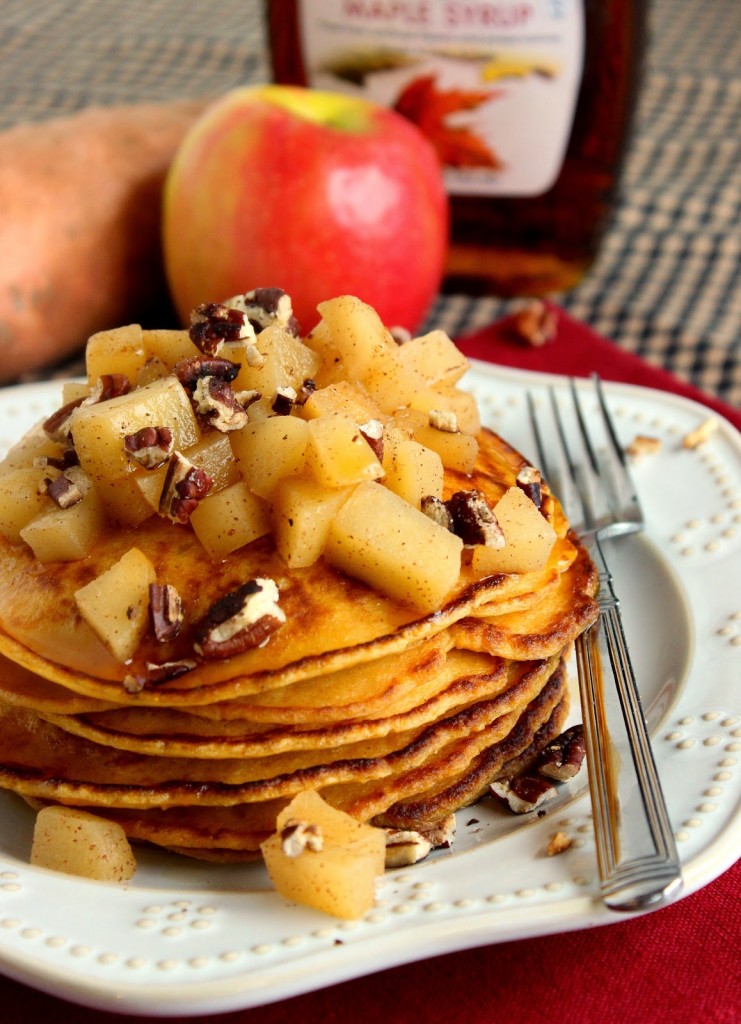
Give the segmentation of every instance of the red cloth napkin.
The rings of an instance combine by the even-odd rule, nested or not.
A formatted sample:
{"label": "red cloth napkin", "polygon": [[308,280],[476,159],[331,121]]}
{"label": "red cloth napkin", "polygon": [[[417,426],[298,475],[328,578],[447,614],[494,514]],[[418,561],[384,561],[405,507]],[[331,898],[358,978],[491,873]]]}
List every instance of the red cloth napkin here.
{"label": "red cloth napkin", "polygon": [[[191,1020],[245,1024],[429,1024],[539,1024],[552,1020],[572,1024],[737,1024],[741,1021],[741,974],[739,970],[741,861],[703,889],[666,908],[638,918],[619,918],[609,926],[488,946],[399,967],[263,1007]],[[604,379],[657,387],[704,402],[741,428],[741,414],[620,349],[560,311],[558,339],[536,350],[514,342],[500,323],[460,340],[461,348],[470,356],[511,366],[583,376],[597,370]],[[56,1019],[68,1024],[115,1024],[126,1018],[66,1004],[0,977],[0,1002],[3,1024],[26,1024],[30,1021]]]}

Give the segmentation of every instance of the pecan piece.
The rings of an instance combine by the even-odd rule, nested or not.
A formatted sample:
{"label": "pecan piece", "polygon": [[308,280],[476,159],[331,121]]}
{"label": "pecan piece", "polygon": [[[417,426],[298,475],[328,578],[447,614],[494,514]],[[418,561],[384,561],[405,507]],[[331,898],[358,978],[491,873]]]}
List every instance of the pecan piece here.
{"label": "pecan piece", "polygon": [[505,801],[513,812],[519,814],[528,813],[538,808],[542,803],[556,795],[556,788],[543,777],[531,775],[523,775],[510,779],[504,779],[493,782],[490,787],[493,793]]}
{"label": "pecan piece", "polygon": [[397,868],[415,864],[426,858],[432,850],[432,843],[419,832],[412,830],[403,830],[386,827],[385,868]]}
{"label": "pecan piece", "polygon": [[261,287],[227,300],[227,304],[244,312],[256,335],[269,326],[278,325],[297,337],[301,334],[299,324],[293,314],[291,298],[285,291],[277,287]]}
{"label": "pecan piece", "polygon": [[543,479],[539,470],[532,466],[524,466],[519,471],[516,478],[516,484],[536,506],[539,509],[541,509],[543,498],[542,488],[543,484]]}
{"label": "pecan piece", "polygon": [[464,544],[471,545],[481,544],[494,548],[504,547],[505,539],[498,522],[483,493],[477,490],[457,491],[445,504],[451,514],[453,525],[453,532],[463,540]]}
{"label": "pecan piece", "polygon": [[296,402],[297,405],[304,405],[306,402],[317,389],[317,386],[315,380],[311,378],[306,378],[297,393]]}
{"label": "pecan piece", "polygon": [[573,845],[573,840],[568,834],[563,831],[558,831],[552,835],[547,846],[546,853],[549,857],[558,855],[569,849]]}
{"label": "pecan piece", "polygon": [[542,299],[532,299],[524,302],[505,320],[502,326],[514,339],[531,347],[541,347],[545,344],[555,340],[558,330],[558,315],[555,309],[548,306]]}
{"label": "pecan piece", "polygon": [[439,498],[433,495],[425,495],[421,501],[421,511],[439,525],[452,532],[453,530],[453,517],[446,503]]}
{"label": "pecan piece", "polygon": [[245,341],[254,344],[254,332],[244,311],[225,303],[205,303],[197,306],[191,313],[191,323],[189,335],[194,344],[206,355],[216,356],[225,342]]}
{"label": "pecan piece", "polygon": [[167,517],[177,523],[186,523],[199,502],[209,491],[213,483],[212,478],[202,469],[196,467],[178,451],[174,451],[170,457],[159,503],[159,514]]}
{"label": "pecan piece", "polygon": [[287,857],[294,858],[299,856],[305,851],[320,852],[323,848],[323,835],[320,825],[294,819],[289,819],[281,830],[280,835],[282,851]]}
{"label": "pecan piece", "polygon": [[155,638],[162,643],[173,639],[179,635],[184,618],[183,603],[175,587],[169,584],[162,584],[154,583],[149,586],[150,610],[150,617]]}
{"label": "pecan piece", "polygon": [[575,777],[581,768],[585,757],[585,744],[582,724],[578,724],[571,727],[553,740],[544,748],[538,760],[537,769],[540,774],[558,781],[567,781]]}
{"label": "pecan piece", "polygon": [[[232,389],[229,383],[212,376],[206,376],[199,380],[193,392],[193,402],[196,412],[208,421],[211,426],[223,432],[229,432],[244,427],[248,419],[246,409],[239,397]],[[253,395],[254,391],[247,394]]]}
{"label": "pecan piece", "polygon": [[637,434],[629,445],[625,448],[625,452],[629,458],[636,459],[644,456],[658,453],[662,447],[662,442],[660,438],[645,435]]}
{"label": "pecan piece", "polygon": [[428,840],[434,849],[445,848],[450,848],[455,840],[456,832],[456,820],[454,814],[450,814],[432,825],[421,828],[420,831],[424,838]]}
{"label": "pecan piece", "polygon": [[215,602],[196,629],[194,648],[201,655],[208,658],[222,658],[229,657],[265,643],[271,634],[285,622],[285,614],[278,604],[279,592],[275,582],[268,578],[257,578],[249,581]]}
{"label": "pecan piece", "polygon": [[435,429],[448,433],[459,433],[460,431],[456,414],[451,411],[435,409],[431,409],[428,415],[429,425]]}
{"label": "pecan piece", "polygon": [[124,437],[124,449],[129,456],[146,469],[156,469],[169,459],[174,449],[174,441],[172,432],[167,426],[148,426]]}
{"label": "pecan piece", "polygon": [[380,420],[372,419],[359,426],[360,433],[368,444],[379,462],[383,461],[384,442],[383,438],[384,432],[383,424]]}
{"label": "pecan piece", "polygon": [[81,480],[71,475],[67,471],[52,479],[45,480],[45,492],[55,503],[60,509],[67,509],[81,501],[85,493]]}
{"label": "pecan piece", "polygon": [[90,395],[84,399],[82,405],[95,404],[109,400],[129,393],[131,389],[131,383],[126,375],[118,373],[112,374],[104,374],[99,377]]}
{"label": "pecan piece", "polygon": [[42,424],[42,428],[50,439],[64,443],[69,440],[71,429],[70,419],[74,411],[83,404],[84,398],[79,398],[63,405],[48,417]]}
{"label": "pecan piece", "polygon": [[209,377],[230,383],[235,379],[239,372],[240,365],[230,360],[219,358],[202,358],[194,357],[181,360],[174,366],[173,372],[182,385],[192,393],[201,379]]}
{"label": "pecan piece", "polygon": [[296,403],[297,393],[295,389],[289,386],[278,387],[271,407],[273,412],[277,415],[290,415],[293,408]]}

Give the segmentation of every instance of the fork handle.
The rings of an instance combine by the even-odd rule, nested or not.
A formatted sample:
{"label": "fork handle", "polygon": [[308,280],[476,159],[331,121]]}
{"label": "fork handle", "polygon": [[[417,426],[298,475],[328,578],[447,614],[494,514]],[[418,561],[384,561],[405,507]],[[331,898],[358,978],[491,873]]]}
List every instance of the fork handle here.
{"label": "fork handle", "polygon": [[657,906],[678,894],[682,884],[676,846],[649,739],[648,731],[624,634],[620,609],[599,544],[595,542],[593,556],[600,572],[599,618],[575,643],[582,708],[590,791],[592,800],[601,894],[606,905],[614,910],[635,911]]}

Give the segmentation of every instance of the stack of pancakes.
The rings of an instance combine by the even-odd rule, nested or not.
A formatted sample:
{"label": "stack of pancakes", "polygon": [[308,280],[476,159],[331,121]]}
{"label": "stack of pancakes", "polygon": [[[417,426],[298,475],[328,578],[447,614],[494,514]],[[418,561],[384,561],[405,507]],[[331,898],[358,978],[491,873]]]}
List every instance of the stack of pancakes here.
{"label": "stack of pancakes", "polygon": [[[310,788],[360,820],[432,834],[451,813],[478,800],[494,780],[522,773],[563,727],[569,706],[564,661],[574,638],[594,619],[596,580],[593,566],[547,488],[543,509],[559,537],[542,572],[473,578],[464,567],[457,585],[439,610],[425,616],[319,561],[307,569],[288,569],[266,536],[217,563],[210,561],[191,530],[175,528],[155,515],[135,529],[110,530],[82,562],[38,564],[29,548],[0,540],[0,786],[17,792],[36,806],[56,802],[83,808],[120,822],[130,837],[211,861],[247,860],[259,856],[259,845],[274,829],[277,814],[297,792]],[[79,616],[73,594],[136,545],[182,596],[194,623],[222,596],[250,578],[271,577],[278,585],[287,622],[263,645],[222,661],[199,661],[182,676],[136,688],[137,666],[164,659],[145,639],[133,662],[120,666]],[[527,463],[494,433],[482,431],[477,465],[471,477],[446,470],[445,494],[476,487],[494,504]],[[193,652],[188,627],[164,652],[174,663]]]}

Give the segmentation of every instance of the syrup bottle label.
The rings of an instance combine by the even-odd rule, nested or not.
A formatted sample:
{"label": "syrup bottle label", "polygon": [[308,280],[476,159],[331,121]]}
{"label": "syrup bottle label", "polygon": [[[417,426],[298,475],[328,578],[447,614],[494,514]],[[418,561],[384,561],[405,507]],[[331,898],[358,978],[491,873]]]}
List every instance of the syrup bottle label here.
{"label": "syrup bottle label", "polygon": [[524,0],[520,2],[478,2],[474,0],[304,0],[300,4],[300,32],[309,86],[360,95],[386,106],[394,107],[418,125],[438,150],[450,194],[481,196],[536,196],[548,190],[560,172],[569,139],[583,68],[584,22],[582,0]]}

